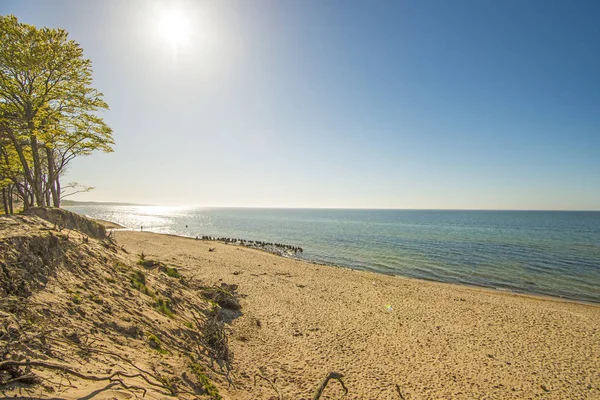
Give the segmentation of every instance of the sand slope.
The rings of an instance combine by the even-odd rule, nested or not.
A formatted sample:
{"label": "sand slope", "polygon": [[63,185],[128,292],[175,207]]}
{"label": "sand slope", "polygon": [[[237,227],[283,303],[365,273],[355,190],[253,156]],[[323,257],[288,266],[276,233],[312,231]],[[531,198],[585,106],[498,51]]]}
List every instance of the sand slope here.
{"label": "sand slope", "polygon": [[125,252],[92,222],[65,211],[40,209],[39,214],[45,217],[61,217],[57,222],[48,222],[37,217],[21,215],[0,216],[0,398],[103,399],[155,399],[172,398],[220,400],[215,385],[226,385],[227,360],[222,333],[221,310],[215,303],[231,307],[235,300],[234,289],[205,287],[200,281],[186,281],[173,269],[148,258],[141,260],[138,255]]}
{"label": "sand slope", "polygon": [[[115,231],[117,242],[132,253],[143,252],[208,282],[217,283],[221,280],[239,285],[244,313],[230,322],[230,344],[235,354],[236,386],[220,388],[224,397],[234,399],[260,399],[277,398],[276,392],[261,378],[254,386],[253,379],[257,370],[274,381],[285,399],[310,399],[317,385],[328,372],[334,370],[344,373],[349,399],[399,399],[394,384],[398,384],[405,399],[507,399],[516,398],[575,399],[600,399],[600,306],[386,276],[294,261],[255,250],[222,244],[148,233]],[[339,399],[343,393],[338,382],[331,382],[322,398]]]}

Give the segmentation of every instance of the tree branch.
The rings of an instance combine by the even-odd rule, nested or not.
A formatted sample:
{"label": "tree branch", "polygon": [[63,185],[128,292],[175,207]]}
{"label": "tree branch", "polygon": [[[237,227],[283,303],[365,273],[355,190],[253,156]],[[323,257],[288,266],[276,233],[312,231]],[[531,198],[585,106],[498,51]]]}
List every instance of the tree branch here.
{"label": "tree branch", "polygon": [[279,390],[276,386],[275,383],[268,378],[264,376],[259,372],[256,372],[254,378],[254,384],[256,387],[256,378],[259,377],[268,382],[270,385],[276,392],[278,396],[279,400],[283,400],[283,397]]}
{"label": "tree branch", "polygon": [[319,400],[325,388],[330,380],[333,379],[338,380],[342,386],[346,395],[348,392],[348,390],[342,380],[343,376],[343,374],[336,372],[332,371],[326,376],[317,389],[317,390],[314,395],[312,400]]}

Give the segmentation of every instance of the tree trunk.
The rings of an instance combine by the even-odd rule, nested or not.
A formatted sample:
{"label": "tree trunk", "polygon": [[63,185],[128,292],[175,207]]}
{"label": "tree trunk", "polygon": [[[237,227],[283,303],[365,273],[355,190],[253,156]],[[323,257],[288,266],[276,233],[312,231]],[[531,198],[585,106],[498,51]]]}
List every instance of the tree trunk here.
{"label": "tree trunk", "polygon": [[12,184],[7,187],[9,187],[8,194],[8,199],[9,213],[12,214],[14,213],[13,206],[13,186]]}
{"label": "tree trunk", "polygon": [[33,194],[27,182],[21,183],[17,181],[14,181],[18,193],[23,202],[23,209],[26,210],[33,207]]}
{"label": "tree trunk", "polygon": [[6,188],[2,188],[2,196],[4,212],[5,214],[9,214],[8,204],[7,197],[7,193]]}
{"label": "tree trunk", "polygon": [[49,188],[46,184],[46,186],[44,189],[44,194],[46,205],[48,205],[48,207],[51,203],[51,197]]}
{"label": "tree trunk", "polygon": [[[54,159],[54,155],[51,148],[46,148],[47,161],[48,165],[48,183],[52,197],[52,202],[54,207],[59,208],[60,206],[60,195],[58,192],[57,187],[59,176],[56,172],[56,168]],[[50,200],[48,198],[48,205],[50,204]]]}
{"label": "tree trunk", "polygon": [[42,188],[42,168],[41,161],[39,156],[37,139],[33,133],[33,123],[29,120],[28,125],[30,132],[30,142],[34,165],[33,175],[26,157],[22,144],[17,136],[11,128],[4,124],[0,125],[0,131],[3,131],[12,143],[16,151],[24,171],[24,183],[30,185],[32,190],[27,189],[22,192],[19,190],[20,194],[23,195],[24,204],[24,208],[33,205],[33,199],[30,203],[29,196],[34,197],[40,207],[45,204]]}
{"label": "tree trunk", "polygon": [[[25,152],[20,142],[12,130],[4,125],[1,126],[3,131],[7,134],[7,136],[12,143],[16,151],[24,171],[24,183],[32,185],[34,180],[29,165],[25,156]],[[20,194],[23,195],[24,203],[26,203],[25,194],[28,190],[24,190],[22,193],[18,182],[14,181]]]}
{"label": "tree trunk", "polygon": [[32,186],[35,202],[38,207],[46,207],[45,197],[43,189],[42,174],[42,166],[40,158],[38,144],[37,139],[34,134],[30,134],[31,149],[34,167],[34,174],[33,179]]}
{"label": "tree trunk", "polygon": [[61,176],[57,175],[55,188],[56,194],[56,198],[57,204],[56,202],[55,207],[59,208],[61,204],[61,192],[60,177]]}
{"label": "tree trunk", "polygon": [[60,198],[57,190],[56,185],[58,182],[54,182],[51,186],[52,201],[53,207],[59,208],[60,206]]}

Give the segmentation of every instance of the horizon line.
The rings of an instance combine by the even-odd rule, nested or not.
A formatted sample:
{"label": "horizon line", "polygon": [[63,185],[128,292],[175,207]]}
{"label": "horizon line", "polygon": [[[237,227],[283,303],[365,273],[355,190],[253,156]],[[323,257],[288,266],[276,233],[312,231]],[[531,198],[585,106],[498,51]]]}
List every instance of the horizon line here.
{"label": "horizon line", "polygon": [[412,208],[390,207],[312,207],[290,206],[252,206],[230,205],[213,205],[181,204],[177,205],[173,204],[143,204],[130,202],[110,201],[88,201],[70,200],[67,202],[80,203],[72,205],[98,205],[103,204],[127,206],[152,207],[178,207],[201,208],[209,209],[213,208],[232,209],[278,209],[301,210],[377,210],[417,211],[521,211],[574,212],[600,212],[600,209],[539,209],[485,208]]}

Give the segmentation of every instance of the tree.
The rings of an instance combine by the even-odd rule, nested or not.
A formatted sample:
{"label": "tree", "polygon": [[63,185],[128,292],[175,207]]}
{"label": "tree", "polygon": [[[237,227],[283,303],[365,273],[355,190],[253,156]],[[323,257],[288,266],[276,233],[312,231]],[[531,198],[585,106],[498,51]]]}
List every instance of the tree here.
{"label": "tree", "polygon": [[0,188],[2,195],[4,213],[13,213],[13,191],[17,190],[18,193],[23,192],[23,178],[22,167],[14,149],[7,140],[7,139],[0,136]]}
{"label": "tree", "polygon": [[37,206],[53,205],[59,208],[61,195],[60,179],[70,161],[79,156],[88,155],[97,150],[110,152],[114,143],[111,129],[96,112],[109,109],[101,93],[92,87],[92,72],[91,61],[83,57],[83,50],[76,42],[69,40],[67,32],[62,29],[37,28],[31,25],[20,23],[15,16],[0,16],[0,135],[4,147],[11,147],[19,161],[23,180],[20,189],[25,190],[23,194],[25,207],[29,196]]}

